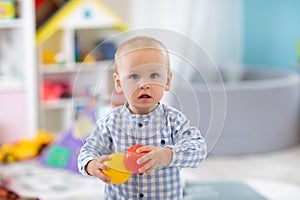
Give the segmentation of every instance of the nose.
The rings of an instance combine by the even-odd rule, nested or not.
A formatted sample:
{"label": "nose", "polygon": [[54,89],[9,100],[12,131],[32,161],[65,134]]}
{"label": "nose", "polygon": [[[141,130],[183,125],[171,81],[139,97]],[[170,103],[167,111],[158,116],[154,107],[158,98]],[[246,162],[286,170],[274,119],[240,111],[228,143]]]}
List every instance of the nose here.
{"label": "nose", "polygon": [[150,88],[150,84],[148,83],[141,83],[139,87],[141,89],[149,89]]}

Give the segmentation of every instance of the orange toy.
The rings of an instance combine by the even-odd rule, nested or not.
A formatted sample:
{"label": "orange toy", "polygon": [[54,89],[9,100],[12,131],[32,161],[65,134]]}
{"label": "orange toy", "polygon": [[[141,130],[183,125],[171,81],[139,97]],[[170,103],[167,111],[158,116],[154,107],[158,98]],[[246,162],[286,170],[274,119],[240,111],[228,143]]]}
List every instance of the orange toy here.
{"label": "orange toy", "polygon": [[138,154],[137,149],[138,149],[143,146],[139,144],[129,147],[125,154],[125,165],[127,169],[133,173],[138,174],[142,174],[137,170],[140,168],[144,166],[147,162],[141,163],[142,164],[137,164],[137,160],[146,154],[149,153],[148,151],[144,152],[139,152]]}

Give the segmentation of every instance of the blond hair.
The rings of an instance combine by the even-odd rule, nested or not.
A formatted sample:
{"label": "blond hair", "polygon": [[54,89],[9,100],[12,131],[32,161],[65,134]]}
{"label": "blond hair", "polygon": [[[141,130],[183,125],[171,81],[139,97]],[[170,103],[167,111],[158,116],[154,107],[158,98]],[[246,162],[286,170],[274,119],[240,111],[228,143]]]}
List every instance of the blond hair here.
{"label": "blond hair", "polygon": [[124,42],[117,50],[115,54],[115,62],[121,57],[131,52],[139,50],[143,50],[147,49],[158,50],[166,53],[167,59],[167,64],[170,65],[170,60],[168,50],[164,44],[160,41],[154,38],[145,36],[137,36],[135,37],[130,39]]}

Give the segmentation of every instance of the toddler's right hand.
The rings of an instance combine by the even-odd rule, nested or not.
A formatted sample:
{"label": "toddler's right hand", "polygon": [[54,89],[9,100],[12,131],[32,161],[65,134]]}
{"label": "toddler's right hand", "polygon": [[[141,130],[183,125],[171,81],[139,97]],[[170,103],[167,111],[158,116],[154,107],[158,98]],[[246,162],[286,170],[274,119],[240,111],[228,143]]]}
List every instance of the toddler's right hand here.
{"label": "toddler's right hand", "polygon": [[107,166],[103,164],[104,161],[111,160],[111,157],[109,155],[105,155],[98,158],[99,159],[94,159],[89,162],[88,163],[86,166],[86,172],[91,175],[97,177],[102,180],[102,181],[106,183],[110,183],[110,177],[103,174],[102,170],[107,170],[111,169]]}

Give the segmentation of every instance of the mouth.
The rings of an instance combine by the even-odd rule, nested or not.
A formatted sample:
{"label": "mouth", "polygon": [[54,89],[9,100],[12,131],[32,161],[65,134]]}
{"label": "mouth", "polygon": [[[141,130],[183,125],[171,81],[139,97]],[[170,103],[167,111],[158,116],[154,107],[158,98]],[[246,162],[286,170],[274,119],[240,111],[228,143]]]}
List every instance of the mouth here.
{"label": "mouth", "polygon": [[147,99],[151,98],[151,96],[146,94],[143,94],[138,97],[140,99]]}

